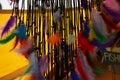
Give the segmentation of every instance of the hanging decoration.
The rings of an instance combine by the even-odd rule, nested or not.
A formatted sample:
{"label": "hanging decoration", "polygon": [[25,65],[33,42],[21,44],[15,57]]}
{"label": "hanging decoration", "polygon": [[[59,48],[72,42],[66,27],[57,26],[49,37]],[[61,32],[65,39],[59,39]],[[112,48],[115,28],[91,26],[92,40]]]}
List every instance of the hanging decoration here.
{"label": "hanging decoration", "polygon": [[11,32],[6,38],[2,39],[0,39],[0,44],[5,44],[12,40],[15,36],[15,33]]}
{"label": "hanging decoration", "polygon": [[23,53],[27,52],[31,49],[32,49],[33,44],[34,40],[34,38],[32,37],[30,37],[26,39],[25,42],[24,44],[24,42],[22,43],[21,44],[19,49],[15,49],[14,51],[18,53]]}
{"label": "hanging decoration", "polygon": [[55,34],[50,36],[47,41],[49,42],[47,43],[54,44],[59,43],[60,39],[60,34],[58,33]]}
{"label": "hanging decoration", "polygon": [[[95,72],[99,74],[103,74],[105,73],[103,69],[96,64],[95,63],[96,60],[98,56],[98,51],[105,51],[107,47],[109,47],[113,46],[116,41],[118,40],[119,36],[118,36],[120,28],[120,19],[119,14],[120,16],[119,4],[114,0],[106,0],[102,2],[100,1],[92,0],[39,0],[27,0],[27,12],[25,13],[24,11],[25,7],[24,0],[22,0],[22,3],[21,10],[18,10],[18,8],[19,0],[17,0],[17,4],[14,0],[10,0],[15,4],[12,4],[16,7],[13,9],[12,15],[8,21],[6,23],[1,29],[2,31],[1,35],[0,44],[5,44],[12,40],[13,39],[14,40],[14,44],[11,50],[10,51],[14,50],[17,54],[18,53],[22,54],[29,60],[30,64],[29,68],[22,74],[25,75],[31,74],[32,78],[30,79],[39,80],[69,80],[69,78],[73,80],[95,80]],[[4,36],[4,35],[11,30],[14,26],[15,24],[15,28],[9,33],[8,34],[10,35]],[[116,6],[112,7],[111,8],[112,3]],[[14,16],[13,14],[14,12],[16,12]]]}
{"label": "hanging decoration", "polygon": [[16,21],[16,16],[11,16],[7,22],[6,23],[4,27],[3,25],[2,34],[1,32],[1,37],[7,32],[9,31],[11,27],[13,27]]}

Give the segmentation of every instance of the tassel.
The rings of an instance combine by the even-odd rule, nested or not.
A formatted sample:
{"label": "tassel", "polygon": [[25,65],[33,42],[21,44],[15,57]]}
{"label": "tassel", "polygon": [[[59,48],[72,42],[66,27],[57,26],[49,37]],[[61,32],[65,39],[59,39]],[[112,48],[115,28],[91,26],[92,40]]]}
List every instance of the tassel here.
{"label": "tassel", "polygon": [[60,34],[58,33],[55,34],[49,37],[47,41],[49,41],[47,42],[53,45],[59,43],[60,39]]}
{"label": "tassel", "polygon": [[78,44],[81,46],[78,46],[84,49],[82,50],[91,51],[89,52],[94,53],[96,47],[90,44],[92,43],[88,42],[90,41],[88,40],[82,35],[82,30],[78,35]]}
{"label": "tassel", "polygon": [[108,35],[107,31],[106,26],[102,18],[99,14],[97,10],[96,9],[92,9],[91,14],[91,19],[93,22],[95,26],[93,26],[94,29],[96,33],[99,33],[99,37],[100,36],[104,38],[107,38],[107,33]]}
{"label": "tassel", "polygon": [[20,39],[23,40],[26,38],[26,30],[27,32],[25,25],[22,25],[18,26],[16,30],[19,32],[15,35]]}
{"label": "tassel", "polygon": [[[105,2],[106,2],[106,1],[102,3],[102,6],[108,14],[113,20],[114,21],[119,22],[120,20],[120,10],[116,11],[117,10],[112,10],[111,8],[107,6]],[[113,3],[112,4],[113,6]],[[111,5],[111,7],[112,7],[112,6]],[[114,7],[115,7],[115,6],[114,5]]]}
{"label": "tassel", "polygon": [[32,49],[33,44],[34,40],[33,36],[32,38],[31,36],[30,39],[29,37],[27,41],[24,45],[23,44],[21,48],[17,49],[14,50],[18,53],[25,53],[29,51],[31,49]]}
{"label": "tassel", "polygon": [[79,77],[81,76],[78,76],[78,75],[73,68],[72,70],[71,68],[71,79],[74,80],[83,80]]}
{"label": "tassel", "polygon": [[87,18],[85,22],[84,21],[84,26],[83,33],[84,37],[88,38],[90,36],[88,34],[90,30],[89,27],[89,20]]}
{"label": "tassel", "polygon": [[16,17],[15,16],[11,16],[9,20],[7,22],[3,28],[1,35],[1,37],[7,32],[11,29],[10,28],[14,26],[16,19]]}
{"label": "tassel", "polygon": [[0,40],[0,44],[4,44],[7,43],[12,40],[15,36],[15,34],[14,33],[10,33],[6,38]]}

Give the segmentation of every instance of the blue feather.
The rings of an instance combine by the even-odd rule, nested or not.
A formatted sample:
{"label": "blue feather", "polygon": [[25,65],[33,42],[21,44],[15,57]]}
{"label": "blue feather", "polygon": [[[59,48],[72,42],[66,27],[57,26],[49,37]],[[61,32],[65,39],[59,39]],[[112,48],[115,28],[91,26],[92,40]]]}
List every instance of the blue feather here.
{"label": "blue feather", "polygon": [[24,40],[26,37],[26,30],[27,32],[25,25],[21,25],[17,27],[17,29],[18,33],[16,34],[19,39]]}

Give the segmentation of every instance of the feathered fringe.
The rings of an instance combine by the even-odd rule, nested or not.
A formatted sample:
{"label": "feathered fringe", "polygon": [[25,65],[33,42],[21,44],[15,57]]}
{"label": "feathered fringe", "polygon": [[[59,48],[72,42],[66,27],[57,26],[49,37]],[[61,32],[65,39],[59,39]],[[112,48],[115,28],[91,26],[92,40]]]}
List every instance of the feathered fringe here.
{"label": "feathered fringe", "polygon": [[83,80],[79,77],[81,76],[78,76],[78,75],[74,69],[71,69],[71,79],[74,80]]}
{"label": "feathered fringe", "polygon": [[29,37],[27,41],[23,46],[22,44],[22,47],[18,49],[15,49],[15,52],[20,53],[25,53],[29,51],[31,49],[32,49],[33,44],[34,40],[34,38],[33,37]]}
{"label": "feathered fringe", "polygon": [[11,16],[9,20],[7,22],[3,28],[1,35],[1,37],[7,32],[9,31],[11,27],[13,27],[16,21],[16,17],[15,16]]}
{"label": "feathered fringe", "polygon": [[120,30],[119,26],[117,26],[117,24],[113,21],[105,10],[103,6],[102,5],[101,11],[102,11],[101,15],[104,21],[107,26],[108,30],[111,32],[113,30]]}
{"label": "feathered fringe", "polygon": [[84,37],[88,38],[90,36],[88,35],[90,30],[89,27],[89,20],[86,19],[85,23],[84,21],[84,26],[83,33]]}
{"label": "feathered fringe", "polygon": [[19,26],[18,26],[16,30],[19,32],[15,35],[20,39],[23,40],[26,38],[26,30],[27,32],[26,27],[25,25],[21,25]]}
{"label": "feathered fringe", "polygon": [[78,44],[79,46],[78,47],[82,48],[84,50],[88,51],[92,53],[94,53],[96,48],[95,46],[91,45],[90,41],[82,35],[82,30],[78,35]]}
{"label": "feathered fringe", "polygon": [[108,35],[107,31],[108,32],[105,24],[102,18],[96,9],[92,9],[91,14],[91,20],[92,20],[94,24],[93,29],[94,27],[95,32],[99,33],[100,36],[106,38],[107,38],[107,33]]}
{"label": "feathered fringe", "polygon": [[46,55],[42,56],[39,60],[40,68],[40,72],[42,76],[46,71],[48,68],[48,55]]}
{"label": "feathered fringe", "polygon": [[50,36],[47,41],[49,41],[47,42],[53,45],[59,43],[60,39],[60,34],[58,33],[55,34]]}
{"label": "feathered fringe", "polygon": [[76,54],[75,62],[77,67],[77,69],[82,79],[83,80],[94,80],[92,79],[91,78],[84,69],[81,61],[79,58],[78,54]]}
{"label": "feathered fringe", "polygon": [[94,74],[92,70],[92,69],[88,63],[85,55],[83,55],[85,54],[81,52],[83,51],[78,51],[79,57],[80,61],[81,60],[83,67],[88,74],[92,76],[91,77],[95,78],[94,77]]}
{"label": "feathered fringe", "polygon": [[[102,7],[104,7],[105,11],[109,14],[107,15],[111,15],[110,16],[114,21],[119,22],[120,20],[120,10],[116,11],[118,10],[113,10],[109,7],[107,6],[105,2],[102,3]],[[113,6],[113,3],[112,4]],[[112,7],[112,6],[111,5],[111,7]]]}
{"label": "feathered fringe", "polygon": [[[119,11],[120,11],[119,5],[116,0],[107,0],[103,1],[103,2],[106,6],[112,10]],[[114,6],[113,7],[113,5],[114,5]]]}
{"label": "feathered fringe", "polygon": [[15,49],[19,42],[19,40],[16,36],[13,48],[9,51],[12,51],[14,49]]}
{"label": "feathered fringe", "polygon": [[89,34],[89,40],[91,41],[96,37],[95,33],[93,29],[93,23],[90,19],[89,24],[90,29]]}
{"label": "feathered fringe", "polygon": [[87,54],[86,57],[87,55],[87,60],[90,65],[94,70],[96,72],[99,74],[103,74],[104,72],[105,71],[101,68],[95,65],[94,60],[90,54],[88,52]]}
{"label": "feathered fringe", "polygon": [[29,57],[30,64],[31,66],[31,70],[33,74],[33,75],[35,78],[35,80],[43,80],[43,79],[40,73],[38,60],[37,55],[35,52],[32,52]]}
{"label": "feathered fringe", "polygon": [[6,38],[0,40],[0,44],[4,44],[7,43],[12,40],[15,36],[15,34],[11,32]]}

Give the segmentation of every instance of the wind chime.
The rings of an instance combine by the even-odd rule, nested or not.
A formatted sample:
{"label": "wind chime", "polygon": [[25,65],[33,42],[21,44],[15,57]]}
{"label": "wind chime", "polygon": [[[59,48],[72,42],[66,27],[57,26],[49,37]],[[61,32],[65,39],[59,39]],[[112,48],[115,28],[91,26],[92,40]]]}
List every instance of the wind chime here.
{"label": "wind chime", "polygon": [[[27,9],[25,13],[25,2],[26,1],[22,0],[22,5],[21,10],[17,10],[20,8],[18,8],[19,0],[15,0],[13,3],[14,6],[12,14],[10,18],[2,30],[0,44],[4,44],[11,40],[15,37],[15,42],[13,48],[10,50],[13,50],[17,52],[22,54],[29,60],[30,64],[29,68],[24,72],[24,75],[30,73],[32,74],[32,78],[36,80],[46,80],[44,79],[51,80],[95,80],[95,76],[94,72],[101,74],[105,72],[93,62],[96,60],[96,56],[98,56],[102,55],[102,51],[105,51],[107,46],[108,47],[114,44],[114,42],[118,40],[119,36],[116,37],[119,31],[116,32],[111,30],[115,30],[119,28],[117,24],[115,27],[111,27],[108,23],[112,20],[108,20],[110,16],[106,17],[105,17],[107,13],[106,10],[110,11],[109,10],[106,6],[108,0],[106,0],[106,3],[101,0],[47,0],[27,0]],[[112,18],[116,21],[114,22],[119,22],[119,18],[117,21],[115,16]],[[8,32],[11,32],[6,38],[5,34]],[[15,28],[11,31],[10,30],[10,28],[14,26],[15,24]],[[111,23],[111,25],[115,25],[115,23]],[[99,14],[99,11],[101,11],[101,14]],[[113,14],[109,12],[111,16]],[[20,44],[19,48],[17,45]],[[102,10],[101,7],[101,3],[102,5]],[[107,23],[107,27],[106,29],[106,25]]]}

